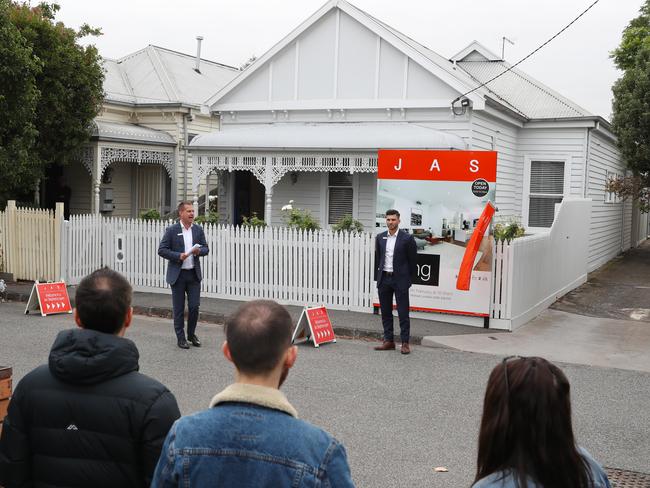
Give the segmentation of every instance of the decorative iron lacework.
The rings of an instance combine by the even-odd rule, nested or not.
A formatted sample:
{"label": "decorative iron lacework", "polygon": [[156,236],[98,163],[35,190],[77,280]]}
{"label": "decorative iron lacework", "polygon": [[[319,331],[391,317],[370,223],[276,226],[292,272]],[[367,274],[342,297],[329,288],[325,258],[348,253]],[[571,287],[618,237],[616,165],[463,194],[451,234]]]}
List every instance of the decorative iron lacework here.
{"label": "decorative iron lacework", "polygon": [[92,177],[94,158],[94,148],[90,146],[84,146],[81,150],[79,156],[80,161],[87,170]]}
{"label": "decorative iron lacework", "polygon": [[270,171],[270,187],[274,186],[286,173],[294,171],[310,172],[327,172],[338,171],[354,173],[370,173],[377,172],[377,156],[373,153],[345,153],[341,154],[333,153],[282,154],[256,153],[237,153],[216,152],[208,154],[193,154],[197,162],[193,177],[194,190],[198,189],[200,180],[215,170],[248,170],[266,187],[267,171]]}
{"label": "decorative iron lacework", "polygon": [[174,165],[173,151],[144,150],[138,149],[130,149],[115,147],[101,147],[101,160],[100,177],[109,165],[114,162],[119,161],[134,162],[138,164],[161,164],[165,169],[170,177],[172,177]]}

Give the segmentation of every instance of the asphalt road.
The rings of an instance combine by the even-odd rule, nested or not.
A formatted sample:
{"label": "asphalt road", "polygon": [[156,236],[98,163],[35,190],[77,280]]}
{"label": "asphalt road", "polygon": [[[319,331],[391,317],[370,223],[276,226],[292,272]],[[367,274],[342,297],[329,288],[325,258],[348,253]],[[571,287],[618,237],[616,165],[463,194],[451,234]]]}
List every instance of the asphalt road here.
{"label": "asphalt road", "polygon": [[[372,352],[373,343],[341,340],[317,349],[304,345],[299,347],[299,359],[283,389],[302,417],[330,431],[346,445],[354,478],[359,487],[381,488],[398,487],[461,487],[470,485],[475,467],[476,441],[485,384],[490,370],[501,359],[493,356],[417,346],[409,357],[395,352]],[[569,365],[561,365],[572,383],[574,423],[578,441],[606,466],[650,473],[650,373]],[[182,412],[186,414],[205,408],[213,395],[232,381],[232,369],[217,349],[223,339],[221,326],[200,324],[197,332],[204,342],[204,347],[187,351],[176,348],[170,320],[137,317],[126,335],[138,345],[141,355],[141,371],[164,382],[176,396]],[[0,303],[0,365],[13,366],[16,383],[29,370],[45,361],[57,331],[73,326],[71,316],[22,315],[24,304]],[[432,468],[444,465],[450,472],[436,474]]]}

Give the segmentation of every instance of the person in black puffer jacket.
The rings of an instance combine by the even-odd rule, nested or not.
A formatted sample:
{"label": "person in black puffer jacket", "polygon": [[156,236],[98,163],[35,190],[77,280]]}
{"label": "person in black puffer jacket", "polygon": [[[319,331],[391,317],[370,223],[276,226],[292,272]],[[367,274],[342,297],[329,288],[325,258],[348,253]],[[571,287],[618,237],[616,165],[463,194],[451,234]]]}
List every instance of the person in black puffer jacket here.
{"label": "person in black puffer jacket", "polygon": [[127,280],[115,271],[103,268],[84,278],[77,289],[74,317],[79,329],[60,331],[51,349],[48,365],[40,366],[25,376],[16,387],[0,438],[0,485],[7,487],[124,487],[149,486],[165,438],[173,422],[181,416],[175,397],[163,384],[138,372],[139,353],[134,343],[123,336],[132,319],[131,299],[132,289]]}

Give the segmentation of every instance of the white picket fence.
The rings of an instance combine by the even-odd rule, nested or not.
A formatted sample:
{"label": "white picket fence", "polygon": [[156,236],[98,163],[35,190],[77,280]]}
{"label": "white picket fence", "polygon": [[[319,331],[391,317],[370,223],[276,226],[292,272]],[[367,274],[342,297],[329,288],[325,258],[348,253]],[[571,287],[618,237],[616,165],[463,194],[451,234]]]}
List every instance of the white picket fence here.
{"label": "white picket fence", "polygon": [[[203,296],[239,300],[266,298],[293,305],[322,304],[334,309],[372,312],[374,234],[337,233],[329,231],[298,231],[280,227],[259,229],[207,224],[204,228],[211,254],[202,259],[203,279]],[[59,203],[56,212],[18,208],[11,201],[5,212],[0,212],[0,266],[20,280],[65,280],[70,284],[78,284],[83,277],[102,266],[108,266],[121,272],[137,291],[170,292],[165,280],[166,262],[156,254],[160,239],[170,222],[109,218],[96,215],[71,216],[70,221],[62,221],[63,207]],[[586,280],[590,200],[566,199],[558,207],[554,223],[549,232],[516,239],[508,243],[497,243],[493,250],[493,295],[491,301],[490,327],[513,329],[529,321],[560,297]]]}
{"label": "white picket fence", "polygon": [[591,209],[591,199],[565,199],[558,207],[553,225],[548,232],[515,239],[508,243],[503,242],[495,244],[493,265],[494,275],[494,289],[490,326],[512,330],[526,323],[547,308],[560,297],[586,281],[587,275],[589,222]]}
{"label": "white picket fence", "polygon": [[[202,296],[241,300],[260,298],[272,299],[285,304],[322,304],[334,309],[369,311],[372,305],[374,235],[367,233],[339,233],[328,231],[299,231],[281,227],[259,229],[208,224],[203,226],[210,252],[201,262],[204,278],[202,284]],[[165,280],[166,262],[157,255],[159,241],[170,222],[109,218],[91,215],[75,216],[67,223],[66,257],[67,279],[70,284],[76,284],[86,275],[101,266],[108,266],[122,273],[138,291],[169,291]]]}
{"label": "white picket fence", "polygon": [[61,278],[61,228],[63,221],[63,203],[57,204],[56,211],[48,210],[16,207],[16,201],[9,201],[4,212],[0,212],[0,269],[5,272],[13,274],[15,279],[24,280],[55,280]]}

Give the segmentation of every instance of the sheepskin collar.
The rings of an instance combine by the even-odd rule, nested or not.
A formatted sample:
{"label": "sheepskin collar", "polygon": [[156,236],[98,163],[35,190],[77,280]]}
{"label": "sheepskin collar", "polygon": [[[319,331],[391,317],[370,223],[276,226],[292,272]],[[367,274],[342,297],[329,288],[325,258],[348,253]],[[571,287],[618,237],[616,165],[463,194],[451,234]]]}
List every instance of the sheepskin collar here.
{"label": "sheepskin collar", "polygon": [[288,401],[285,395],[277,389],[255,385],[240,383],[234,383],[213,397],[209,406],[213,407],[221,403],[230,402],[236,402],[249,403],[281,411],[297,418],[298,414],[294,407]]}

